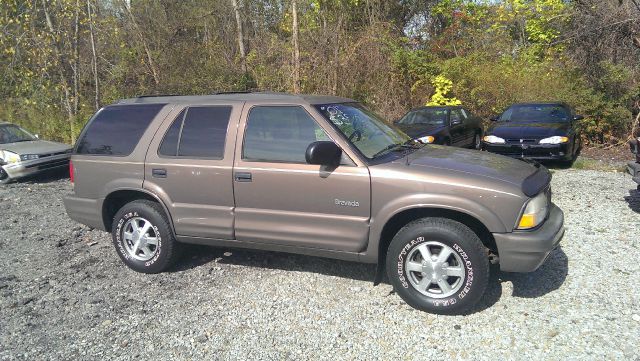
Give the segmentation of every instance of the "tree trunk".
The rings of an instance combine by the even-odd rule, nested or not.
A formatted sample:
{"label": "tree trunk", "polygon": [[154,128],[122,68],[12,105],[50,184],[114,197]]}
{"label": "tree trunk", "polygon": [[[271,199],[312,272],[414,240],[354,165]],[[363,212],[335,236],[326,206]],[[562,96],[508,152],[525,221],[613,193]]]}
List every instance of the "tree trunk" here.
{"label": "tree trunk", "polygon": [[130,1],[123,1],[124,7],[131,21],[135,31],[139,38],[143,46],[147,59],[148,65],[152,74],[152,76],[156,85],[160,84],[159,74],[153,60],[150,49],[144,36],[138,25],[134,15],[133,14],[130,7]]}
{"label": "tree trunk", "polygon": [[334,53],[333,66],[332,89],[332,95],[337,95],[338,88],[339,68],[339,64],[340,34],[342,25],[343,17],[341,13],[338,18],[338,21],[336,29],[335,43],[333,47]]}
{"label": "tree trunk", "polygon": [[231,1],[235,15],[236,22],[237,28],[237,39],[241,61],[241,68],[243,73],[247,74],[246,52],[244,44],[243,26],[242,22],[241,15],[237,0],[231,0]]}
{"label": "tree trunk", "polygon": [[92,51],[92,67],[94,80],[95,90],[95,99],[94,97],[95,104],[95,108],[97,111],[100,107],[100,91],[98,74],[97,53],[96,48],[94,31],[90,0],[86,0],[87,8],[88,20],[90,32],[90,40]]}
{"label": "tree trunk", "polygon": [[67,62],[58,40],[58,36],[49,13],[45,0],[42,0],[42,4],[46,22],[48,28],[54,44],[54,51],[56,55],[58,63],[57,69],[64,95],[63,101],[64,101],[63,105],[67,111],[68,115],[70,142],[75,143],[74,123],[76,114],[74,106],[72,104],[69,87],[69,82],[67,78],[67,72],[65,69]]}
{"label": "tree trunk", "polygon": [[[77,114],[79,107],[79,66],[80,62],[79,53],[79,27],[80,5],[79,0],[76,0],[74,18],[74,27],[73,50],[73,64],[72,68],[73,74],[73,105],[74,113]],[[73,133],[73,124],[70,129]]]}
{"label": "tree trunk", "polygon": [[292,39],[294,51],[294,62],[293,85],[293,89],[296,94],[300,93],[300,62],[299,37],[298,19],[297,12],[297,0],[292,0],[292,16],[293,20],[292,33]]}

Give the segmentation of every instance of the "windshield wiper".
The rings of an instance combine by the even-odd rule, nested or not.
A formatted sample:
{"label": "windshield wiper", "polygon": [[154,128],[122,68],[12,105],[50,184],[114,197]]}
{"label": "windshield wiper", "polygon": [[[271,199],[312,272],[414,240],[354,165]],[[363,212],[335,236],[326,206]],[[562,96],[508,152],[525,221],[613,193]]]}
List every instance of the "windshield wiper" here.
{"label": "windshield wiper", "polygon": [[394,143],[389,145],[373,155],[372,158],[375,158],[385,153],[392,151],[396,151],[406,149],[417,149],[421,148],[420,145],[416,144],[413,140],[408,140],[407,142],[403,143]]}

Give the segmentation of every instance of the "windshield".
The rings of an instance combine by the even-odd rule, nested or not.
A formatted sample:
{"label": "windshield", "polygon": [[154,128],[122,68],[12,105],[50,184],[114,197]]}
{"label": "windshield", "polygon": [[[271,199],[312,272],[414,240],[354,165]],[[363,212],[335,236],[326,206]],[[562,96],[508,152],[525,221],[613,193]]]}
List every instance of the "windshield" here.
{"label": "windshield", "polygon": [[500,117],[498,121],[513,122],[566,122],[570,120],[570,113],[563,105],[517,105],[509,107]]}
{"label": "windshield", "polygon": [[13,124],[7,125],[0,125],[0,144],[14,143],[17,142],[31,141],[36,138],[23,129]]}
{"label": "windshield", "polygon": [[322,114],[326,118],[333,123],[356,148],[368,159],[373,159],[392,152],[420,146],[408,136],[386,122],[374,113],[370,111],[360,104],[356,103],[339,103],[337,104],[327,104],[315,106]]}
{"label": "windshield", "polygon": [[429,109],[423,109],[412,111],[406,114],[403,118],[398,121],[398,124],[409,125],[417,124],[438,125],[445,125],[447,122],[447,109],[439,108],[433,108]]}

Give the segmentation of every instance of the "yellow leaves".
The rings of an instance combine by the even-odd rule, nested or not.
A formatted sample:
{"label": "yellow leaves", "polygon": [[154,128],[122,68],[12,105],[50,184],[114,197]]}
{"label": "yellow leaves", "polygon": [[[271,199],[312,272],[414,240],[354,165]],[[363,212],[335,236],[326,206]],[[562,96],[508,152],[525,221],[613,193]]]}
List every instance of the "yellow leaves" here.
{"label": "yellow leaves", "polygon": [[431,100],[426,103],[426,105],[431,106],[449,106],[460,105],[463,103],[454,96],[450,96],[453,86],[453,82],[447,78],[442,75],[438,75],[432,79],[432,84],[435,89],[435,93],[432,95]]}

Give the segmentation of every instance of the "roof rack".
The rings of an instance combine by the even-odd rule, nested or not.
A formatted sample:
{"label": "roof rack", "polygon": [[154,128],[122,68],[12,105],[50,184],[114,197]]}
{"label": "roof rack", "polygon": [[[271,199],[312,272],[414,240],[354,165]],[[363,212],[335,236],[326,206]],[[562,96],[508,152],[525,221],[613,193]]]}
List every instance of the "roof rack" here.
{"label": "roof rack", "polygon": [[253,93],[253,91],[249,91],[249,90],[244,91],[240,90],[241,91],[220,91],[212,93],[212,95],[216,95],[231,94],[246,94]]}
{"label": "roof rack", "polygon": [[158,94],[154,95],[142,95],[135,97],[138,98],[144,98],[161,97],[165,97],[178,96],[182,96],[179,94]]}

